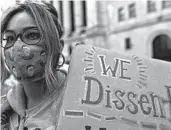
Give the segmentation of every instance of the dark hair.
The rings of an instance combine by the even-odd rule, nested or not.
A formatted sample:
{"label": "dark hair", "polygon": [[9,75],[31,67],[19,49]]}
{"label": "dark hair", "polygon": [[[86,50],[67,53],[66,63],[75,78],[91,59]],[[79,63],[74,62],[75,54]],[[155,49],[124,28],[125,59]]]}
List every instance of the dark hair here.
{"label": "dark hair", "polygon": [[58,15],[56,9],[50,4],[45,3],[41,3],[25,2],[25,3],[17,5],[7,10],[2,18],[1,25],[1,34],[4,32],[7,26],[8,22],[13,16],[19,12],[25,11],[29,13],[33,18],[35,21],[38,28],[42,34],[43,35],[43,39],[45,43],[45,50],[47,55],[47,59],[45,67],[45,77],[47,85],[49,90],[51,90],[51,87],[55,87],[55,86],[57,83],[57,79],[55,75],[56,71],[55,72],[57,65],[58,67],[59,58],[62,53],[63,45],[61,38],[63,34],[63,31],[61,26],[58,20]]}

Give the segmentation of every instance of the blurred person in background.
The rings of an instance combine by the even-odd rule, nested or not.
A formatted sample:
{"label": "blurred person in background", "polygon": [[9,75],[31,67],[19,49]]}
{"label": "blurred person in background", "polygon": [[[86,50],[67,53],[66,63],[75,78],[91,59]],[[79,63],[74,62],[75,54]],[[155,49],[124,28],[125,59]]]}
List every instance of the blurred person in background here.
{"label": "blurred person in background", "polygon": [[1,89],[1,95],[4,95],[6,93],[8,93],[6,92],[10,89],[9,88],[7,85],[6,87],[5,80],[9,78],[10,74],[5,67],[4,60],[3,61],[3,57],[1,54],[1,82],[0,80],[1,84],[0,83],[1,87],[0,85]]}
{"label": "blurred person in background", "polygon": [[0,83],[1,87],[0,85],[1,91],[1,96],[5,96],[6,93],[14,86],[15,86],[16,83],[17,85],[17,81],[14,76],[10,74],[9,70],[7,70],[6,66],[5,68],[5,63],[3,59],[5,58],[1,55],[1,82],[0,80],[1,84]]}
{"label": "blurred person in background", "polygon": [[[57,129],[58,123],[58,118],[60,113],[60,109],[65,88],[66,75],[66,71],[59,69],[65,61],[62,52],[64,44],[63,40],[61,39],[63,32],[60,24],[58,20],[58,15],[56,9],[52,5],[42,2],[44,3],[25,2],[24,4],[20,4],[10,8],[4,13],[1,19],[1,35],[2,37],[1,42],[2,52],[4,55],[3,59],[10,72],[15,78],[17,81],[12,88],[6,95],[2,97],[1,102],[1,128],[7,130],[5,129],[14,130],[26,130],[24,129],[33,130],[44,130],[46,129],[51,130]],[[61,64],[59,61],[60,57],[62,57],[63,61]],[[5,76],[5,74],[1,76]]]}

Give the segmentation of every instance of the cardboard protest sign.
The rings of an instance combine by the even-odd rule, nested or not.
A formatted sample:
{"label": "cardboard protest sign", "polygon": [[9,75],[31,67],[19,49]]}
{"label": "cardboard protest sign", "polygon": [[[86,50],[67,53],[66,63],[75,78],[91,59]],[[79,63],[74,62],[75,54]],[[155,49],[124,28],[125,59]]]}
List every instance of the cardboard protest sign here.
{"label": "cardboard protest sign", "polygon": [[112,51],[90,46],[79,45],[74,49],[70,66],[66,89],[63,102],[59,124],[59,130],[171,130],[171,63],[147,58],[143,58],[133,55],[120,54]]}

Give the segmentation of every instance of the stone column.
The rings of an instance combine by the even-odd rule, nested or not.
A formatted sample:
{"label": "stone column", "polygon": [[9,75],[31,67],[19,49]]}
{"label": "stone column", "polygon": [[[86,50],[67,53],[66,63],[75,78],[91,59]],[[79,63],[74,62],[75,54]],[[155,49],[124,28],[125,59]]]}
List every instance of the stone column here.
{"label": "stone column", "polygon": [[96,5],[97,9],[97,16],[98,26],[99,24],[98,30],[99,32],[103,32],[104,34],[102,35],[102,39],[103,39],[102,43],[101,43],[104,48],[108,48],[109,50],[109,38],[108,34],[109,28],[108,30],[109,25],[108,27],[109,23],[108,15],[107,12],[108,14],[107,9],[107,1],[97,1]]}
{"label": "stone column", "polygon": [[75,17],[75,20],[76,30],[80,29],[82,26],[82,10],[81,1],[75,1],[75,13],[74,11],[75,15],[74,13]]}
{"label": "stone column", "polygon": [[107,15],[108,17],[107,12],[107,2],[105,1],[97,1],[96,5],[97,13],[97,20],[99,25],[106,26],[108,25],[108,19]]}
{"label": "stone column", "polygon": [[68,33],[66,34],[70,33],[71,29],[71,25],[70,16],[70,12],[69,1],[63,1],[63,11],[64,25],[63,23],[64,27],[65,33]]}

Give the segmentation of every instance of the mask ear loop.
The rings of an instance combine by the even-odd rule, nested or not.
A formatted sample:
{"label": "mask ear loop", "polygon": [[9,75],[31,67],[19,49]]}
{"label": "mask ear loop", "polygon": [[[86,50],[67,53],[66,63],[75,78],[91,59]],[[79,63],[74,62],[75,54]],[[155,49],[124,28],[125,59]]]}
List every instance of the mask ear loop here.
{"label": "mask ear loop", "polygon": [[[63,54],[61,53],[59,57],[59,61],[57,65],[57,68],[59,68],[63,66],[65,62],[65,58]],[[62,58],[62,61],[60,65],[59,62],[60,64],[60,59]]]}

